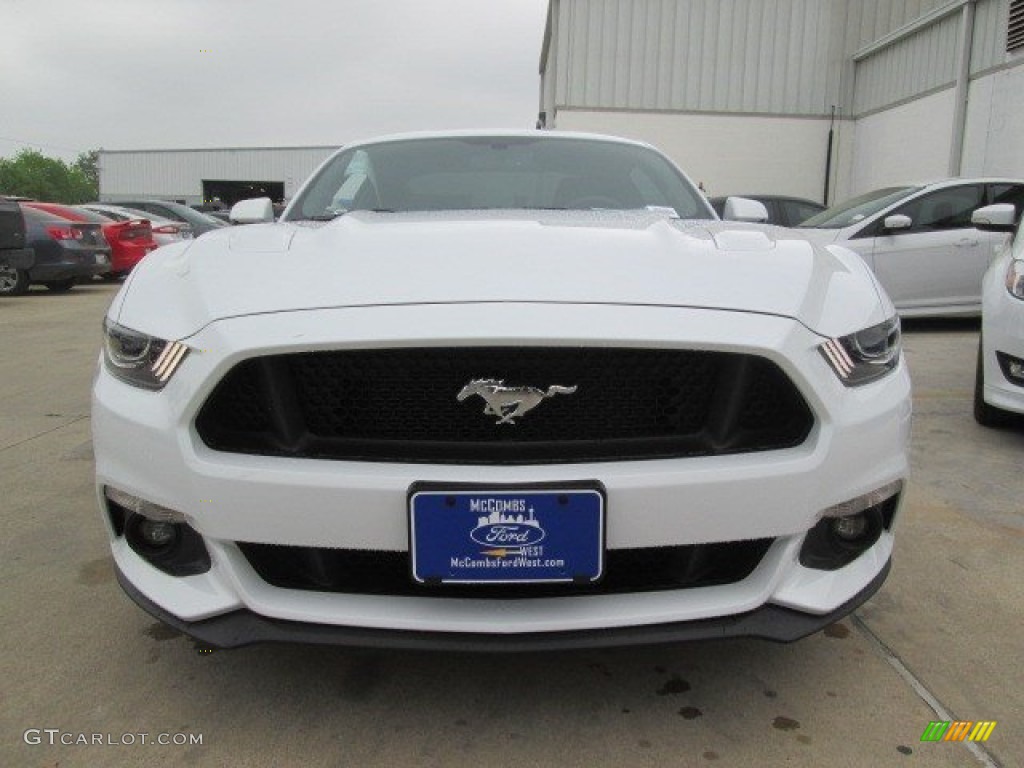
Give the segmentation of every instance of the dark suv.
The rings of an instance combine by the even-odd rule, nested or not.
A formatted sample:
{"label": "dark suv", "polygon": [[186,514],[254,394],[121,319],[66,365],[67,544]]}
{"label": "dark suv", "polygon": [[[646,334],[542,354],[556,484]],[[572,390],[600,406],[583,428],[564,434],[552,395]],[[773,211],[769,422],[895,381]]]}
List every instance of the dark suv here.
{"label": "dark suv", "polygon": [[25,222],[20,206],[16,201],[0,198],[0,295],[11,292],[3,290],[9,283],[11,287],[19,281],[19,276],[34,265],[34,251],[26,247],[25,230]]}

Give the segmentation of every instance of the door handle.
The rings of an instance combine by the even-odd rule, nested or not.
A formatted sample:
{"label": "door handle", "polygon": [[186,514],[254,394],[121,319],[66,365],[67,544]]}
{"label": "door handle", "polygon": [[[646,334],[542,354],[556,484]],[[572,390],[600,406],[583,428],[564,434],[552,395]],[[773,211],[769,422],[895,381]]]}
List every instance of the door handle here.
{"label": "door handle", "polygon": [[955,246],[961,248],[971,246],[977,246],[980,241],[976,239],[964,238],[954,243]]}

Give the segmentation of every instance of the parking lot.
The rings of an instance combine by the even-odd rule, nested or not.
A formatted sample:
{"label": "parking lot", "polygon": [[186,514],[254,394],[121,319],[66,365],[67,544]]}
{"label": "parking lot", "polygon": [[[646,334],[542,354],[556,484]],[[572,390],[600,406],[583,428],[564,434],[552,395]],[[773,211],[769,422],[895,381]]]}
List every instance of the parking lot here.
{"label": "parking lot", "polygon": [[[125,597],[115,581],[93,490],[88,392],[100,338],[100,319],[117,286],[95,283],[60,296],[40,289],[0,302],[0,355],[4,396],[0,424],[3,536],[4,626],[1,766],[157,765],[334,766],[855,765],[1020,765],[1024,759],[1024,702],[1019,661],[1024,625],[1024,509],[1021,503],[1024,426],[994,432],[975,425],[971,413],[978,321],[912,323],[905,328],[905,349],[916,387],[912,482],[899,528],[892,572],[884,588],[852,617],[794,645],[747,640],[567,653],[474,656],[291,646],[264,646],[210,653],[147,616]],[[985,744],[921,743],[924,727],[936,720],[997,721]]]}

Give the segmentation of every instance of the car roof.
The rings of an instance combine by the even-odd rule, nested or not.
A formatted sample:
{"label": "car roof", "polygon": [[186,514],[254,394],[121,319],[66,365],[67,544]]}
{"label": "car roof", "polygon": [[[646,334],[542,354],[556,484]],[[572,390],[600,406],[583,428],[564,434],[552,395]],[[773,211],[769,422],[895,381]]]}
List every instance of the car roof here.
{"label": "car roof", "polygon": [[610,142],[656,149],[648,143],[612,135],[584,132],[526,129],[462,129],[446,131],[421,131],[397,133],[365,138],[350,142],[339,148],[338,152],[357,146],[392,142],[452,138],[525,138],[568,139]]}
{"label": "car roof", "polygon": [[81,207],[103,211],[104,210],[110,211],[135,218],[144,219],[148,219],[152,221],[163,221],[182,224],[158,215],[132,208],[130,206],[104,203],[83,203]]}
{"label": "car roof", "polygon": [[928,181],[913,182],[902,184],[894,184],[893,187],[920,187],[923,189],[934,189],[965,184],[986,183],[984,184],[999,183],[1024,184],[1024,179],[1017,179],[1001,177],[949,177],[951,178],[935,179]]}

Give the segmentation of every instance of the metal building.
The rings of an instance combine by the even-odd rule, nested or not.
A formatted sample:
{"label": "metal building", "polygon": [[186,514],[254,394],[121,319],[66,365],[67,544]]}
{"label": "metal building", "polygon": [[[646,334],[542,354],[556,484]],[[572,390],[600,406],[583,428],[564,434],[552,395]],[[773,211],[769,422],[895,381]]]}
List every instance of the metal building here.
{"label": "metal building", "polygon": [[1024,0],[550,0],[541,56],[540,123],[542,127],[603,132],[647,140],[661,147],[712,194],[773,192],[833,201],[887,184],[960,175],[1024,176]]}
{"label": "metal building", "polygon": [[107,202],[142,197],[177,200],[190,205],[202,203],[217,198],[229,205],[240,199],[266,195],[277,201],[291,198],[303,182],[337,147],[321,147],[259,148],[110,151],[101,150],[99,157],[99,186],[101,199]]}

